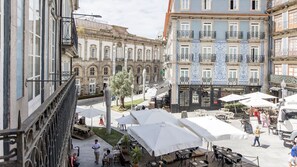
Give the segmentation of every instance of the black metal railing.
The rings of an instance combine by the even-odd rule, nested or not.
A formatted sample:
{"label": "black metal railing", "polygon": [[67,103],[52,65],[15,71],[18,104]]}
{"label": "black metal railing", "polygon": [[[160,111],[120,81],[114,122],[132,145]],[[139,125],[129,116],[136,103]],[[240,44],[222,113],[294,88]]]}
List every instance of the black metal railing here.
{"label": "black metal railing", "polygon": [[216,31],[199,31],[199,38],[202,39],[216,39]]}
{"label": "black metal railing", "polygon": [[189,84],[189,77],[182,76],[181,78],[180,76],[180,84]]}
{"label": "black metal railing", "polygon": [[215,62],[216,60],[216,54],[199,54],[199,62]]}
{"label": "black metal railing", "polygon": [[0,166],[7,167],[50,167],[63,166],[68,157],[71,143],[70,143],[71,132],[74,118],[77,99],[75,80],[74,74],[68,81],[64,83],[43,103],[21,124],[20,110],[18,120],[18,128],[14,129],[6,129],[0,131],[0,140],[9,143],[9,153],[0,156]]}
{"label": "black metal railing", "polygon": [[259,79],[257,78],[250,78],[250,84],[253,85],[259,85]]}
{"label": "black metal railing", "polygon": [[228,84],[231,85],[237,85],[237,83],[238,79],[236,78],[228,78]]}
{"label": "black metal railing", "polygon": [[265,37],[265,33],[263,32],[248,32],[247,35],[247,39],[264,39]]}
{"label": "black metal railing", "polygon": [[226,39],[243,39],[243,32],[241,31],[227,31],[225,35],[226,37]]}
{"label": "black metal railing", "polygon": [[202,84],[212,84],[212,78],[207,78],[203,77],[202,80]]}
{"label": "black metal railing", "polygon": [[225,61],[229,63],[235,63],[242,62],[243,58],[241,54],[226,54],[226,60]]}
{"label": "black metal railing", "polygon": [[177,30],[177,38],[181,38],[190,39],[194,38],[194,31],[192,30]]}
{"label": "black metal railing", "polygon": [[263,63],[264,61],[264,55],[247,55],[247,63]]}
{"label": "black metal railing", "polygon": [[71,17],[62,17],[62,44],[65,46],[74,46],[77,50],[78,46],[78,39],[76,27],[74,19]]}
{"label": "black metal railing", "polygon": [[182,62],[188,62],[193,61],[193,58],[194,54],[178,54],[177,57],[177,61]]}

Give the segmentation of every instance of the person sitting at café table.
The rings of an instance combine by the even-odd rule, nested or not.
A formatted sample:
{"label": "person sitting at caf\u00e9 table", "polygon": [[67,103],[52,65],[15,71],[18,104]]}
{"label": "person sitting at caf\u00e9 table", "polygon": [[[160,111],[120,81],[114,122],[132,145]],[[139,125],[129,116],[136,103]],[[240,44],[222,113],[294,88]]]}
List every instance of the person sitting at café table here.
{"label": "person sitting at caf\u00e9 table", "polygon": [[113,159],[113,155],[112,155],[110,150],[108,149],[106,152],[106,154],[105,152],[102,160],[102,167],[106,165],[106,164],[110,164],[111,162],[112,157]]}

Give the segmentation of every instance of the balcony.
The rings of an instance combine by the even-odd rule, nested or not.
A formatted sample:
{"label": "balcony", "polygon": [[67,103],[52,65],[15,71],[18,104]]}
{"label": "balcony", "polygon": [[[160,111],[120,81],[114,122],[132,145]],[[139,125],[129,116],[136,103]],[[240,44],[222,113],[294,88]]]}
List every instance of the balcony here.
{"label": "balcony", "polygon": [[189,84],[190,82],[189,81],[189,77],[182,76],[181,78],[180,76],[180,84]]}
{"label": "balcony", "polygon": [[226,39],[227,40],[239,40],[243,39],[243,32],[241,31],[228,31],[225,33]]}
{"label": "balcony", "polygon": [[202,80],[202,84],[205,85],[211,85],[212,83],[212,78],[207,78],[203,77]]}
{"label": "balcony", "polygon": [[188,62],[189,63],[193,61],[193,56],[195,55],[191,54],[181,54],[177,55],[177,61],[180,62]]}
{"label": "balcony", "polygon": [[199,31],[199,36],[200,40],[215,40],[216,38],[216,31]]}
{"label": "balcony", "polygon": [[76,27],[74,19],[70,17],[62,17],[61,22],[62,20],[62,45],[67,47],[71,47],[73,46],[75,50],[75,53],[77,53],[78,44],[78,40]]}
{"label": "balcony", "polygon": [[73,75],[68,81],[64,83],[40,106],[25,120],[21,124],[20,110],[18,120],[18,128],[10,129],[0,130],[0,140],[7,144],[7,153],[3,155],[0,155],[0,167],[38,167],[47,166],[51,167],[64,166],[68,158],[69,150],[71,134],[72,126],[73,125],[77,98],[75,82],[75,76]]}
{"label": "balcony", "polygon": [[177,30],[177,38],[181,40],[181,39],[190,40],[194,38],[194,31],[192,30]]}
{"label": "balcony", "polygon": [[228,85],[237,85],[238,79],[236,78],[228,78]]}
{"label": "balcony", "polygon": [[125,59],[123,58],[116,58],[116,61],[119,62],[124,62]]}
{"label": "balcony", "polygon": [[249,83],[251,85],[259,85],[259,79],[257,78],[250,78]]}
{"label": "balcony", "polygon": [[247,63],[264,63],[264,55],[248,55],[247,58]]}
{"label": "balcony", "polygon": [[247,35],[247,39],[250,40],[258,40],[266,38],[265,37],[265,33],[263,32],[248,32]]}
{"label": "balcony", "polygon": [[268,12],[275,11],[280,9],[284,7],[288,7],[293,5],[296,4],[297,1],[295,0],[271,0],[268,2],[267,9],[268,7]]}
{"label": "balcony", "polygon": [[202,63],[214,63],[216,60],[216,54],[199,54],[199,62]]}
{"label": "balcony", "polygon": [[104,56],[103,60],[106,61],[110,61],[111,60],[109,56]]}
{"label": "balcony", "polygon": [[232,64],[233,63],[237,64],[238,63],[242,62],[243,58],[241,54],[226,54],[226,63]]}
{"label": "balcony", "polygon": [[274,83],[279,84],[283,81],[281,80],[284,80],[286,84],[290,85],[294,86],[292,85],[297,85],[297,77],[285,75],[270,75],[270,82]]}

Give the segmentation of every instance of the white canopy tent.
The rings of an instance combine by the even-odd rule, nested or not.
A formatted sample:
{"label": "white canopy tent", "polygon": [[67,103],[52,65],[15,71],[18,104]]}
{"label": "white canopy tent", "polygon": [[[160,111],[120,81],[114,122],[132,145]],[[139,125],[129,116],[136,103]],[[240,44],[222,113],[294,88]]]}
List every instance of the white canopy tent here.
{"label": "white canopy tent", "polygon": [[132,111],[131,114],[139,123],[140,125],[149,124],[164,122],[169,122],[176,125],[179,125],[179,123],[178,119],[171,114],[164,110],[160,109],[152,109],[150,110],[144,110],[136,111]]}
{"label": "white canopy tent", "polygon": [[285,102],[297,102],[297,94],[293,94],[295,95],[288,96],[284,98],[285,100]]}
{"label": "white canopy tent", "polygon": [[84,106],[83,107],[77,106],[76,112],[81,116],[83,116],[91,119],[91,127],[93,127],[93,117],[95,117],[101,115],[105,115],[106,112],[92,107],[93,106],[88,107]]}
{"label": "white canopy tent", "polygon": [[196,147],[202,145],[202,139],[185,129],[170,123],[159,122],[159,123],[142,125],[140,126],[129,127],[128,132],[133,138],[147,150],[149,154],[156,157],[179,150]]}
{"label": "white canopy tent", "polygon": [[237,101],[245,99],[246,99],[248,98],[240,95],[235,94],[231,94],[226,96],[225,96],[219,99],[220,100],[226,102],[230,102]]}
{"label": "white canopy tent", "polygon": [[255,98],[268,99],[272,99],[277,98],[277,97],[270,95],[260,92],[255,92],[251,93],[243,95],[243,97],[250,98]]}
{"label": "white canopy tent", "polygon": [[124,116],[117,119],[115,120],[120,124],[139,124],[137,120],[131,115],[126,115],[128,116]]}
{"label": "white canopy tent", "polygon": [[263,99],[259,98],[250,98],[250,99],[239,101],[241,103],[249,107],[268,107],[275,108],[276,106],[277,105],[273,103]]}
{"label": "white canopy tent", "polygon": [[247,133],[244,132],[236,128],[231,125],[216,118],[212,116],[207,116],[203,117],[195,117],[183,119],[179,119],[180,122],[186,127],[192,131],[197,135],[203,138],[207,141],[210,142],[222,140],[241,139],[247,139]]}

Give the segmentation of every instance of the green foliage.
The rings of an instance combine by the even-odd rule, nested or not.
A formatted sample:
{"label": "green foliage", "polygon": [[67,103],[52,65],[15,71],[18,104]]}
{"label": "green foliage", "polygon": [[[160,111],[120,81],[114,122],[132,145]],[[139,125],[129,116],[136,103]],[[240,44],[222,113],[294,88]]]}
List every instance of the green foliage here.
{"label": "green foliage", "polygon": [[132,88],[131,87],[132,83],[133,75],[132,75],[125,71],[120,71],[122,72],[119,72],[112,78],[111,83],[111,88],[113,95],[114,95],[120,98],[121,103],[121,107],[124,108],[124,98],[131,95]]}
{"label": "green foliage", "polygon": [[[119,107],[121,106],[116,106],[116,105],[111,107],[112,109],[113,110],[119,112],[128,111],[126,110],[131,109],[132,101],[128,101],[130,102],[125,102],[124,108]],[[136,106],[144,101],[143,99],[136,99],[138,100],[133,100],[133,106]]]}
{"label": "green foliage", "polygon": [[117,131],[112,129],[111,132],[111,134],[107,134],[106,128],[95,128],[94,126],[93,131],[94,133],[108,143],[113,146],[114,146],[118,143],[121,138],[122,138],[123,134]]}
{"label": "green foliage", "polygon": [[130,139],[128,135],[124,135],[122,141],[121,142],[123,146],[128,147],[129,147],[130,143]]}
{"label": "green foliage", "polygon": [[133,164],[137,164],[141,161],[142,157],[142,151],[137,145],[136,147],[132,149],[130,155],[131,155],[131,159],[133,163]]}
{"label": "green foliage", "polygon": [[234,111],[235,110],[235,106],[237,111],[241,110],[245,110],[247,107],[244,105],[238,102],[236,103],[226,103],[224,104],[224,108],[228,108],[230,111]]}

